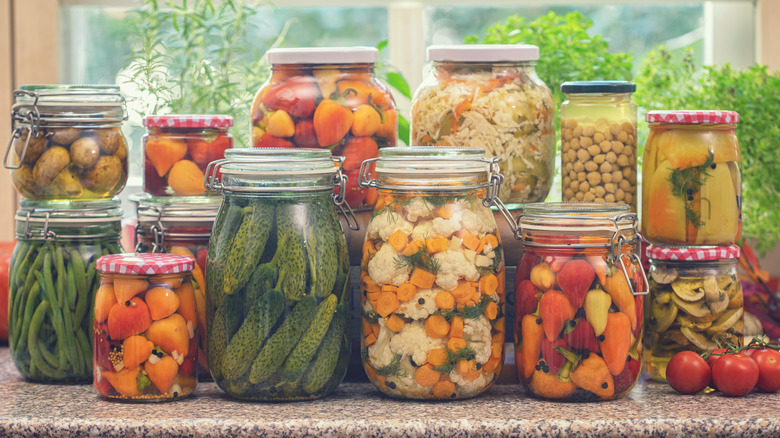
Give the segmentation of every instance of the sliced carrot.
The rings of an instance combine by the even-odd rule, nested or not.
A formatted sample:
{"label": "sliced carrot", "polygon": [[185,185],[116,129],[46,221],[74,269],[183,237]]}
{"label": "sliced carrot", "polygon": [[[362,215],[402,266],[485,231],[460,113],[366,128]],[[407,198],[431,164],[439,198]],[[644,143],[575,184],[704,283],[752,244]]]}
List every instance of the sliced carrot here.
{"label": "sliced carrot", "polygon": [[415,381],[422,386],[432,386],[438,382],[440,378],[441,373],[428,364],[419,367],[416,371],[415,376]]}
{"label": "sliced carrot", "polygon": [[432,394],[437,398],[441,399],[445,399],[449,398],[454,394],[455,390],[455,384],[448,380],[442,380],[433,385]]}
{"label": "sliced carrot", "polygon": [[438,314],[434,314],[427,318],[424,324],[426,334],[430,337],[436,339],[442,338],[448,335],[450,329],[450,325],[447,321],[442,315]]}
{"label": "sliced carrot", "polygon": [[454,213],[454,207],[450,204],[445,204],[445,205],[437,209],[435,213],[438,217],[440,217],[444,219],[451,219]]}
{"label": "sliced carrot", "polygon": [[377,202],[378,198],[377,188],[371,188],[367,190],[366,195],[364,201],[367,206],[369,206],[373,205]]}
{"label": "sliced carrot", "polygon": [[437,306],[441,309],[452,310],[455,306],[455,300],[451,293],[444,291],[440,291],[436,296],[435,301]]}
{"label": "sliced carrot", "polygon": [[379,336],[379,333],[381,329],[378,323],[371,323],[370,326],[371,329],[373,334],[377,337]]}
{"label": "sliced carrot", "polygon": [[506,270],[503,266],[497,273],[498,287],[497,291],[499,295],[504,295],[505,291],[506,283]]}
{"label": "sliced carrot", "polygon": [[367,292],[366,295],[368,300],[371,301],[376,301],[378,300],[380,295],[381,295],[381,291],[378,291],[374,292]]}
{"label": "sliced carrot", "polygon": [[433,285],[437,276],[420,268],[414,268],[410,278],[409,282],[416,286],[420,288],[426,289],[430,289]]}
{"label": "sliced carrot", "polygon": [[493,295],[497,291],[498,287],[498,278],[493,274],[488,274],[479,279],[479,289],[481,293],[488,296]]}
{"label": "sliced carrot", "polygon": [[362,249],[362,262],[364,265],[367,264],[370,259],[377,251],[373,243],[369,240],[364,242]]}
{"label": "sliced carrot", "polygon": [[[456,366],[456,370],[458,374],[465,378],[469,380],[473,380],[479,376],[479,370],[476,370],[476,360],[461,360],[457,362]],[[475,376],[475,371],[477,372]]]}
{"label": "sliced carrot", "polygon": [[491,246],[494,249],[498,247],[498,240],[496,236],[492,234],[486,234],[484,237],[486,244]]}
{"label": "sliced carrot", "polygon": [[449,240],[446,238],[435,238],[426,240],[426,245],[428,252],[432,254],[438,252],[445,251],[449,246]]}
{"label": "sliced carrot", "polygon": [[462,303],[469,299],[472,295],[473,287],[469,282],[465,281],[460,281],[457,287],[450,292],[457,303]]}
{"label": "sliced carrot", "polygon": [[456,338],[454,337],[449,339],[447,343],[447,347],[450,351],[455,352],[457,352],[462,349],[466,347],[466,342],[465,340],[461,338]]}
{"label": "sliced carrot", "polygon": [[382,285],[380,290],[383,292],[397,292],[398,288],[397,286],[391,285]]}
{"label": "sliced carrot", "polygon": [[363,288],[365,290],[370,293],[371,292],[380,292],[381,290],[380,286],[376,284],[372,278],[367,275],[362,278]]}
{"label": "sliced carrot", "polygon": [[400,307],[400,304],[397,295],[393,292],[382,292],[379,297],[377,301],[376,307],[376,311],[381,317],[385,318],[388,316]]}
{"label": "sliced carrot", "polygon": [[479,290],[478,292],[477,288],[472,288],[472,294],[470,300],[476,302],[474,303],[478,303],[481,299],[481,296]]}
{"label": "sliced carrot", "polygon": [[491,359],[483,365],[482,369],[487,373],[492,373],[497,370],[499,363],[500,365],[500,358],[492,357],[491,358]]}
{"label": "sliced carrot", "polygon": [[406,322],[396,314],[392,314],[385,322],[385,324],[388,328],[394,332],[400,332]]}
{"label": "sliced carrot", "polygon": [[377,337],[372,333],[371,333],[365,337],[364,340],[364,344],[366,347],[371,345],[375,343],[377,339]]}
{"label": "sliced carrot", "polygon": [[505,340],[504,333],[500,332],[495,334],[492,336],[492,342],[494,343],[498,343],[503,344]]}
{"label": "sliced carrot", "polygon": [[480,239],[478,244],[475,250],[477,254],[478,254],[482,253],[487,243],[487,241],[485,237],[484,237]]}
{"label": "sliced carrot", "polygon": [[451,322],[451,327],[448,335],[452,338],[462,338],[464,329],[464,319],[460,316],[454,316]]}
{"label": "sliced carrot", "polygon": [[388,241],[393,248],[398,252],[402,252],[406,247],[408,243],[408,237],[401,229],[397,230],[389,236]]}
{"label": "sliced carrot", "polygon": [[505,331],[505,317],[500,317],[493,322],[493,328],[503,334]]}
{"label": "sliced carrot", "polygon": [[380,196],[377,200],[374,208],[375,212],[380,210],[389,204],[393,202],[394,198],[390,195],[385,195],[384,196]]}
{"label": "sliced carrot", "polygon": [[427,359],[427,363],[433,366],[433,367],[437,367],[443,365],[447,360],[447,354],[445,349],[439,348],[434,348],[429,351]]}
{"label": "sliced carrot", "polygon": [[491,347],[491,357],[498,358],[502,357],[504,344],[503,342],[500,343],[494,342]]}
{"label": "sliced carrot", "polygon": [[456,236],[462,239],[462,244],[470,250],[476,250],[480,242],[480,240],[470,232],[466,229],[462,229],[456,233]]}
{"label": "sliced carrot", "polygon": [[496,302],[491,301],[486,307],[484,313],[485,316],[490,320],[492,320],[496,318],[498,313],[498,307],[496,303]]}
{"label": "sliced carrot", "polygon": [[364,337],[373,332],[371,328],[371,325],[366,318],[361,318],[361,335],[364,336]]}
{"label": "sliced carrot", "polygon": [[416,286],[410,283],[405,283],[398,287],[397,292],[398,299],[405,302],[411,300],[417,292]]}
{"label": "sliced carrot", "polygon": [[409,257],[409,256],[413,255],[419,251],[423,244],[422,242],[416,240],[408,243],[402,253],[402,255]]}

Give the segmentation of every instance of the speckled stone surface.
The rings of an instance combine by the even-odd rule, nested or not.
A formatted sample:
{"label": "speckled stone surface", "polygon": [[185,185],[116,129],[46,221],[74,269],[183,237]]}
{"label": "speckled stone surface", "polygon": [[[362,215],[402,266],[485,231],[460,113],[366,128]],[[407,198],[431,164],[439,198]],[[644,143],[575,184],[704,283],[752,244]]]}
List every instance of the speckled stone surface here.
{"label": "speckled stone surface", "polygon": [[780,436],[780,395],[753,394],[744,398],[732,399],[716,395],[680,396],[665,385],[642,382],[625,398],[613,402],[582,404],[553,403],[528,398],[519,385],[496,385],[482,396],[471,400],[435,403],[394,400],[383,396],[368,383],[344,383],[332,396],[318,401],[277,404],[238,402],[225,395],[212,383],[202,383],[191,398],[175,402],[150,404],[132,404],[109,402],[98,398],[91,385],[69,386],[25,383],[13,366],[8,349],[3,347],[0,351],[0,436],[62,437],[66,436],[117,437],[316,436],[538,436],[551,437],[580,435],[589,436]]}

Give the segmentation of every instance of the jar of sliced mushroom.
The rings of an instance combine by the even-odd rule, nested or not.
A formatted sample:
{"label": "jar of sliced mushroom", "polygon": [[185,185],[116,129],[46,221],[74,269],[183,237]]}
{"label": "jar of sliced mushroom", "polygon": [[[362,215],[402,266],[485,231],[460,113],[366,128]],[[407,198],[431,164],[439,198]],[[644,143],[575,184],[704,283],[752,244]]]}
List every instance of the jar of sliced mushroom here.
{"label": "jar of sliced mushroom", "polygon": [[701,353],[712,350],[727,343],[738,345],[743,343],[744,328],[743,319],[743,296],[740,282],[737,277],[737,261],[740,251],[739,246],[686,248],[676,247],[660,247],[650,246],[646,252],[650,261],[650,272],[649,279],[650,295],[644,309],[645,317],[644,360],[647,371],[652,378],[659,381],[666,381],[666,366],[673,355],[680,351],[689,350]]}

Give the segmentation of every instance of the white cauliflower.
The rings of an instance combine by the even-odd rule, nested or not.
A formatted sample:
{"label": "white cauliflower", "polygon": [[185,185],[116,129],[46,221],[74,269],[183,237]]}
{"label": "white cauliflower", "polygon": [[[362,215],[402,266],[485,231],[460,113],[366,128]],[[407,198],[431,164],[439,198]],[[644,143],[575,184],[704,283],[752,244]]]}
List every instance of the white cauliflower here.
{"label": "white cauliflower", "polygon": [[375,343],[368,347],[368,353],[370,365],[376,369],[386,366],[391,363],[394,357],[393,351],[391,350],[390,343],[392,331],[386,327],[384,320],[380,318],[378,321],[380,328],[379,334]]}
{"label": "white cauliflower", "polygon": [[433,217],[432,208],[422,197],[416,197],[411,199],[409,203],[405,205],[406,215],[406,219],[410,222],[416,222],[420,219],[428,219]]}
{"label": "white cauliflower", "polygon": [[426,239],[434,237],[432,234],[433,222],[428,220],[429,221],[422,221],[414,227],[411,236],[412,240],[423,241]]}
{"label": "white cauliflower", "polygon": [[476,210],[476,212],[471,210],[464,210],[460,217],[460,221],[463,227],[467,229],[471,233],[476,236],[480,236],[494,231],[496,227],[494,219],[490,210],[480,205]]}
{"label": "white cauliflower", "polygon": [[393,336],[390,341],[390,347],[393,353],[400,354],[409,355],[415,363],[422,364],[426,362],[429,351],[433,348],[444,348],[445,344],[442,339],[434,339],[427,336],[424,329],[424,325],[422,321],[415,321],[405,325],[400,332]]}
{"label": "white cauliflower", "polygon": [[426,318],[436,311],[438,308],[435,302],[435,296],[442,290],[438,288],[431,289],[419,289],[413,297],[408,301],[402,303],[399,308],[398,313],[407,318],[418,320]]}
{"label": "white cauliflower", "polygon": [[463,338],[466,342],[467,346],[473,349],[476,354],[475,358],[477,363],[484,364],[491,358],[492,349],[491,351],[492,344],[491,327],[490,321],[483,315],[476,319],[464,318],[464,327]]}
{"label": "white cauliflower", "polygon": [[414,228],[412,224],[404,219],[401,215],[395,212],[387,210],[371,219],[366,232],[369,239],[375,239],[378,237],[384,241],[388,241],[388,237],[398,230],[401,230],[404,234],[409,235]]}
{"label": "white cauliflower", "polygon": [[380,284],[390,284],[398,286],[408,281],[411,270],[411,266],[396,266],[395,259],[401,255],[389,244],[384,244],[371,260],[368,263],[368,273],[375,283]]}
{"label": "white cauliflower", "polygon": [[445,219],[438,217],[431,220],[422,221],[415,226],[412,235],[412,239],[421,241],[430,238],[440,238],[442,237],[449,238],[461,228],[460,222],[461,212],[456,212],[451,219]]}
{"label": "white cauliflower", "polygon": [[495,373],[481,373],[476,379],[468,380],[459,375],[456,370],[450,371],[450,379],[456,384],[455,393],[457,397],[470,397],[478,394],[488,387],[495,377]]}
{"label": "white cauliflower", "polygon": [[445,290],[453,290],[458,284],[458,280],[463,277],[470,281],[476,281],[479,277],[479,273],[474,264],[470,262],[462,252],[449,249],[435,254],[434,253],[433,257],[439,265],[439,269],[436,275],[435,283]]}
{"label": "white cauliflower", "polygon": [[430,387],[423,387],[418,384],[415,379],[416,368],[411,364],[409,355],[401,358],[399,373],[392,376],[387,376],[386,385],[390,389],[390,393],[399,396],[419,398],[423,398],[429,395],[430,391]]}

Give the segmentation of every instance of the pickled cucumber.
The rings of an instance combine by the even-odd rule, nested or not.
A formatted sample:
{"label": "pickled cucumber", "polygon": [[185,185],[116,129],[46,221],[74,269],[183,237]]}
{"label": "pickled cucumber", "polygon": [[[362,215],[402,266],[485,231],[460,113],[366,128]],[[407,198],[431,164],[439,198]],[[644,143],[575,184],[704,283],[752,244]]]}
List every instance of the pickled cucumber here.
{"label": "pickled cucumber", "polygon": [[309,365],[326,332],[335,313],[337,302],[337,295],[331,294],[324,300],[319,305],[310,326],[284,363],[282,370],[282,376],[289,381],[297,380],[302,375]]}
{"label": "pickled cucumber", "polygon": [[313,394],[320,390],[328,381],[334,373],[345,337],[345,329],[347,320],[348,310],[343,304],[338,307],[335,315],[321,345],[318,350],[311,367],[304,375],[301,382],[303,390],[309,394]]}

